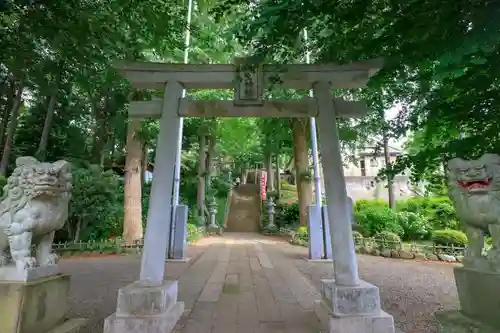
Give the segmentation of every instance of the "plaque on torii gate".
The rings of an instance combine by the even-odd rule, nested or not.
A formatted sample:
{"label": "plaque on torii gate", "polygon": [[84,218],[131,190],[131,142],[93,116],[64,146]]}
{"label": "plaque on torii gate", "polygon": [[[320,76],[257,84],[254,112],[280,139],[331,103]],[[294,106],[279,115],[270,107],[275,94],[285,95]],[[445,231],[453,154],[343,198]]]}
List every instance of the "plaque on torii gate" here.
{"label": "plaque on torii gate", "polygon": [[234,59],[234,63],[236,68],[234,95],[234,99],[233,101],[235,106],[263,106],[264,104],[263,96],[264,86],[264,76],[262,72],[262,65],[253,65],[248,62],[248,58],[239,57]]}

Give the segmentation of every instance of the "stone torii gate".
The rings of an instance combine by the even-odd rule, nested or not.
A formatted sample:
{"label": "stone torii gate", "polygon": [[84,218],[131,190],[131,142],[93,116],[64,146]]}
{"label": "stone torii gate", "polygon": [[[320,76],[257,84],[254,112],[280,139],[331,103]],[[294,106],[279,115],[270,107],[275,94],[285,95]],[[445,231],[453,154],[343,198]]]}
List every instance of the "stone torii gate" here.
{"label": "stone torii gate", "polygon": [[[393,318],[381,310],[379,291],[377,287],[362,281],[359,277],[351,225],[351,214],[345,185],[337,124],[337,117],[362,117],[366,112],[366,106],[360,102],[350,102],[332,96],[331,89],[363,87],[382,66],[381,60],[362,61],[345,65],[261,65],[248,71],[241,58],[233,64],[211,64],[201,65],[135,62],[118,65],[121,74],[136,88],[164,88],[163,99],[143,102],[131,102],[129,117],[159,117],[160,122],[155,161],[155,172],[153,177],[140,275],[140,280],[121,289],[118,294],[117,311],[105,320],[104,333],[161,332],[172,332],[184,309],[184,303],[177,300],[177,281],[163,281],[167,246],[169,246],[172,192],[180,117],[316,117],[318,122],[328,215],[334,259],[334,280],[322,280],[322,300],[318,300],[316,308],[318,316],[329,328],[329,332],[370,332],[385,333],[394,332]],[[315,98],[307,97],[301,100],[263,100],[264,87],[277,78],[282,88],[313,89]],[[234,100],[195,101],[182,96],[183,89],[235,89]]]}

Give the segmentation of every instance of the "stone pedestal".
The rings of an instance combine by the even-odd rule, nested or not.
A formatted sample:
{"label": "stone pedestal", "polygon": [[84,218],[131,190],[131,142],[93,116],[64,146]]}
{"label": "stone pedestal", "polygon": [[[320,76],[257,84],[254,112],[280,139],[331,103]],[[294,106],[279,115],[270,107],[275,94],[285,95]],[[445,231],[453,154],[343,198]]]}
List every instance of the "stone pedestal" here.
{"label": "stone pedestal", "polygon": [[177,301],[178,289],[178,285],[177,281],[165,281],[160,285],[148,285],[138,281],[118,290],[117,309],[115,313],[105,319],[104,326],[104,333],[169,333],[173,331],[184,310],[184,303]]}
{"label": "stone pedestal", "polygon": [[337,285],[334,280],[321,280],[321,293],[322,299],[316,302],[315,307],[315,312],[322,323],[324,327],[328,327],[327,333],[395,333],[393,317],[382,310],[380,304],[379,288],[361,280],[359,285],[355,286],[345,286]]}
{"label": "stone pedestal", "polygon": [[216,226],[211,226],[209,225],[206,230],[208,234],[213,234],[222,235],[224,229],[222,227]]}
{"label": "stone pedestal", "polygon": [[172,242],[172,246],[169,260],[170,259],[182,260],[185,259],[186,235],[187,229],[188,207],[185,205],[177,205],[175,209],[175,215],[174,228],[172,234],[173,239]]}
{"label": "stone pedestal", "polygon": [[70,283],[70,276],[60,274],[47,277],[26,281],[0,281],[0,332],[5,333],[76,333],[79,329],[87,321],[84,319],[78,319],[66,320],[67,302]]}
{"label": "stone pedestal", "polygon": [[60,273],[59,269],[57,265],[53,265],[41,266],[33,268],[27,269],[21,272],[13,265],[9,266],[5,266],[0,268],[0,281],[10,281],[25,282],[32,281],[56,275]]}
{"label": "stone pedestal", "polygon": [[461,267],[455,267],[454,272],[461,309],[460,311],[453,311],[437,313],[436,317],[440,324],[440,328],[441,332],[474,332],[481,333],[500,332],[500,304],[498,301],[500,298],[500,273],[483,272],[472,269]]}
{"label": "stone pedestal", "polygon": [[[322,208],[315,205],[310,205],[308,208],[308,228],[309,242],[308,247],[309,251],[308,255],[308,259],[313,260],[331,259],[331,252],[330,237],[329,233],[326,233],[325,230],[324,221],[322,217]],[[325,240],[326,242],[326,250],[327,250],[325,255]],[[327,229],[329,232],[329,227],[330,226],[326,225]]]}

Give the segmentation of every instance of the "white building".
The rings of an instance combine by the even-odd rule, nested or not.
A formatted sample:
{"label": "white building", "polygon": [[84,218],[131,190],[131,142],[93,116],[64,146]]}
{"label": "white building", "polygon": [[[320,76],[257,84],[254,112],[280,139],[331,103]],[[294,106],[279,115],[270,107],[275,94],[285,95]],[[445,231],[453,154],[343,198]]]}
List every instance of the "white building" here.
{"label": "white building", "polygon": [[[382,149],[376,149],[375,145],[365,147],[365,148],[356,154],[356,162],[349,162],[344,165],[344,173],[346,181],[347,194],[354,200],[365,199],[381,199],[388,200],[388,190],[386,181],[377,181],[376,177],[381,169],[385,168],[385,157]],[[405,171],[394,177],[393,184],[395,199],[398,200],[414,196],[416,187],[411,184],[408,171]],[[394,162],[398,156],[402,154],[403,150],[395,144],[390,144],[389,149],[390,161]]]}

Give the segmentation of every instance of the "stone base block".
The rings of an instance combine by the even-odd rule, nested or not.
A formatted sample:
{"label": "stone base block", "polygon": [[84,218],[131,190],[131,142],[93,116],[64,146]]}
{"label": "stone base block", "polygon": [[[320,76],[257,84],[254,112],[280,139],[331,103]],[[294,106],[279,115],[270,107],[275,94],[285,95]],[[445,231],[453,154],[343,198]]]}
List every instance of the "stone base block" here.
{"label": "stone base block", "polygon": [[216,226],[208,226],[206,230],[208,232],[206,233],[213,234],[222,235],[224,230],[222,227]]}
{"label": "stone base block", "polygon": [[461,267],[455,267],[454,272],[461,308],[461,312],[468,317],[495,328],[500,332],[500,304],[498,301],[500,298],[500,273],[493,273],[483,272],[472,269]]}
{"label": "stone base block", "polygon": [[172,262],[187,263],[192,260],[192,257],[185,257],[181,259],[172,259],[170,258],[165,260],[165,262]]}
{"label": "stone base block", "polygon": [[305,260],[312,263],[333,263],[333,260],[331,259],[310,259],[306,257],[303,259]]}
{"label": "stone base block", "polygon": [[359,285],[355,286],[349,286],[337,285],[334,280],[321,280],[321,290],[322,300],[315,302],[315,312],[325,328],[328,327],[327,333],[394,333],[395,329],[393,317],[381,310],[379,290],[378,287],[361,280]]}
{"label": "stone base block", "polygon": [[381,311],[380,300],[380,296],[378,287],[361,280],[359,285],[355,286],[350,286],[336,285],[334,280],[325,280],[321,280],[321,293],[322,299],[328,306],[331,310],[332,314],[337,317],[355,315],[376,315]]}
{"label": "stone base block", "polygon": [[442,333],[498,333],[499,330],[478,321],[465,316],[462,312],[458,311],[446,311],[444,312],[439,312],[435,314],[435,317],[438,322],[439,332]]}
{"label": "stone base block", "polygon": [[161,286],[151,286],[142,284],[141,281],[137,281],[123,288],[119,289],[118,293],[116,314],[118,317],[129,316],[154,315],[165,313],[169,309],[174,306],[177,301],[178,287],[178,283],[175,279],[174,281],[165,281]]}
{"label": "stone base block", "polygon": [[323,327],[327,328],[326,332],[331,333],[395,333],[394,321],[392,316],[381,310],[378,313],[369,315],[359,315],[336,317],[331,311],[326,303],[322,299],[315,302],[314,310]]}
{"label": "stone base block", "polygon": [[62,274],[27,282],[0,281],[0,332],[5,333],[31,333],[50,332],[55,329],[57,333],[64,332],[65,319],[70,282],[70,277]]}
{"label": "stone base block", "polygon": [[103,333],[168,333],[172,332],[184,311],[184,302],[177,302],[174,306],[164,313],[156,315],[149,315],[125,317],[119,317],[115,314],[112,315],[106,318],[104,324],[104,329]]}
{"label": "stone base block", "polygon": [[41,266],[26,270],[21,272],[14,266],[5,266],[0,268],[0,281],[18,281],[23,282],[35,280],[59,274],[60,273],[58,265],[50,265],[46,266]]}
{"label": "stone base block", "polygon": [[168,333],[172,331],[184,310],[184,302],[177,302],[178,286],[177,281],[164,281],[163,285],[157,286],[145,285],[140,280],[118,290],[117,309],[116,313],[105,319],[104,328],[104,333]]}

